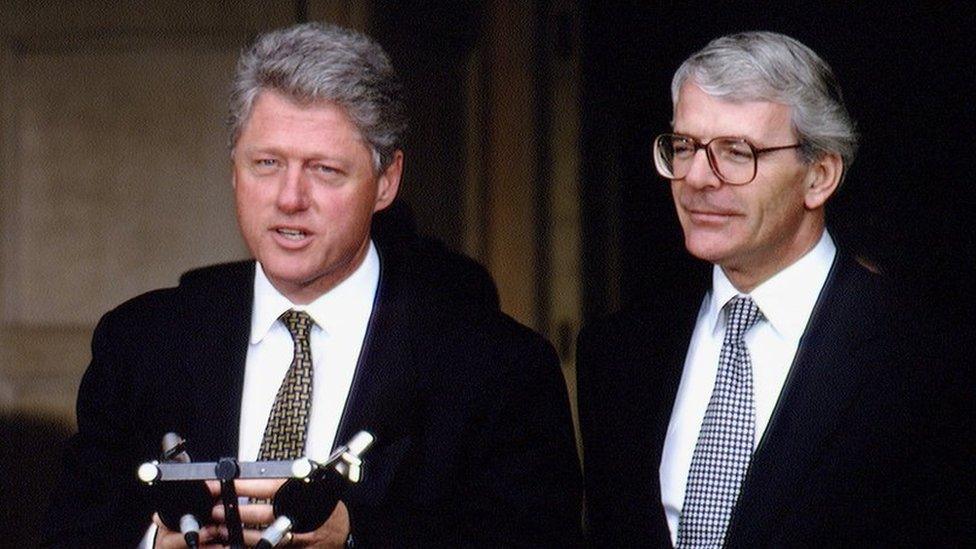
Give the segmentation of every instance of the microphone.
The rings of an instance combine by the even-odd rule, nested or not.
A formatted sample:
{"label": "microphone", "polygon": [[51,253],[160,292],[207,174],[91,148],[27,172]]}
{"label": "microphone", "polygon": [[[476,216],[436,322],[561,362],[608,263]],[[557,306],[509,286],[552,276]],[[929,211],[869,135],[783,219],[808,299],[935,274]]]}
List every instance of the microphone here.
{"label": "microphone", "polygon": [[262,534],[261,541],[256,545],[256,549],[271,549],[289,532],[304,533],[313,531],[325,523],[342,497],[346,481],[353,483],[360,482],[362,463],[361,455],[374,443],[374,437],[366,431],[360,431],[347,444],[336,449],[325,463],[317,463],[307,458],[296,460],[292,465],[293,477],[284,483],[275,494],[272,503],[276,519]]}
{"label": "microphone", "polygon": [[167,432],[162,439],[162,453],[160,459],[163,462],[190,463],[191,459],[185,450],[185,440],[177,434],[173,432]]}
{"label": "microphone", "polygon": [[[169,481],[155,483],[153,494],[156,510],[163,524],[171,530],[181,532],[189,548],[194,549],[199,546],[199,536],[200,524],[210,517],[213,504],[213,497],[203,481]],[[160,461],[182,463],[190,463],[190,457],[185,451],[185,442],[178,434],[170,432],[165,434],[162,441],[163,452]],[[149,464],[144,464],[139,470],[139,476],[145,482],[152,482],[157,478],[159,469]]]}

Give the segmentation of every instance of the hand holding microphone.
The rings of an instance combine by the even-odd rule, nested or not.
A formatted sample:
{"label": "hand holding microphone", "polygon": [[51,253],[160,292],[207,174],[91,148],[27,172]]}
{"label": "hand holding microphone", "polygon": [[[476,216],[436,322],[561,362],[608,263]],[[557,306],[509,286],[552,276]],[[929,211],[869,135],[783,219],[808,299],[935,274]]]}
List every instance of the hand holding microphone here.
{"label": "hand holding microphone", "polygon": [[366,431],[359,431],[348,444],[337,449],[326,462],[320,464],[308,459],[295,460],[292,466],[293,477],[284,483],[274,496],[273,511],[276,519],[263,533],[256,549],[269,549],[275,546],[290,533],[305,533],[317,530],[330,519],[340,502],[346,483],[357,483],[361,478],[363,462],[361,456],[373,443],[374,437]]}
{"label": "hand holding microphone", "polygon": [[[153,486],[153,497],[160,521],[169,529],[181,533],[188,547],[194,549],[199,546],[201,524],[209,519],[213,505],[213,498],[204,481],[190,481],[156,482]],[[184,449],[185,441],[175,433],[166,433],[161,441],[163,450],[159,461],[170,463],[190,463],[190,458]],[[158,473],[158,468],[145,466],[139,468],[139,476],[145,482],[151,482]]]}
{"label": "hand holding microphone", "polygon": [[[164,529],[181,532],[188,547],[198,547],[201,541],[201,526],[215,518],[219,524],[206,527],[206,538],[225,537],[232,547],[242,547],[255,543],[258,548],[270,548],[299,534],[297,541],[342,544],[349,530],[349,519],[345,507],[340,501],[347,483],[360,481],[363,463],[361,456],[375,440],[370,433],[361,430],[347,445],[337,448],[323,464],[304,458],[292,462],[280,461],[240,462],[232,458],[223,458],[217,462],[193,463],[185,453],[183,440],[171,433],[164,436],[163,453],[159,460],[142,464],[138,472],[140,479],[152,487],[159,521]],[[238,496],[264,499],[274,494],[273,505],[259,504],[238,505]],[[219,491],[223,506],[214,507],[214,496],[204,480],[220,480]],[[272,519],[273,523],[260,534],[255,530],[241,528],[245,524],[266,524]],[[174,543],[178,540],[168,535],[163,537],[165,543]],[[270,480],[288,478],[281,486]]]}

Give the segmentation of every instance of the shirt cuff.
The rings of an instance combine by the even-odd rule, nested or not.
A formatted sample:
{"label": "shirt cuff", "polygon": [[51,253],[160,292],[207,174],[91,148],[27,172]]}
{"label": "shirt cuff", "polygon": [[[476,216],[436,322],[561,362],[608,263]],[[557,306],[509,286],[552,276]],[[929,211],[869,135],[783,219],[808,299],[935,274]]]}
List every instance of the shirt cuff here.
{"label": "shirt cuff", "polygon": [[146,532],[142,539],[136,549],[153,549],[155,542],[155,538],[157,531],[157,525],[154,523],[148,527]]}

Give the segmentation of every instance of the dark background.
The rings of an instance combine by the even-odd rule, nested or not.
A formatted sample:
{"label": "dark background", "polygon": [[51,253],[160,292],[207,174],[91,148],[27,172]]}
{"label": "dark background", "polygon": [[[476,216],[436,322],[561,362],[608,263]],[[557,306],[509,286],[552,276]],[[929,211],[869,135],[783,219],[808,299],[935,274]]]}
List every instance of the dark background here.
{"label": "dark background", "polygon": [[[972,211],[976,203],[973,97],[976,65],[971,35],[976,23],[961,3],[936,8],[936,3],[874,2],[854,6],[819,2],[748,3],[704,2],[661,3],[584,1],[582,21],[583,65],[583,127],[586,315],[593,316],[614,307],[610,281],[619,274],[619,302],[640,303],[657,290],[688,283],[687,270],[693,267],[684,250],[668,187],[655,173],[648,155],[653,136],[667,130],[671,114],[670,79],[680,63],[714,37],[737,31],[768,30],[790,34],[816,51],[833,67],[861,136],[859,153],[841,190],[828,205],[828,226],[837,241],[877,264],[881,270],[906,282],[919,299],[931,301],[933,310],[967,323],[972,316],[974,300],[970,288],[976,264]],[[607,252],[619,244],[620,273],[612,272]]]}

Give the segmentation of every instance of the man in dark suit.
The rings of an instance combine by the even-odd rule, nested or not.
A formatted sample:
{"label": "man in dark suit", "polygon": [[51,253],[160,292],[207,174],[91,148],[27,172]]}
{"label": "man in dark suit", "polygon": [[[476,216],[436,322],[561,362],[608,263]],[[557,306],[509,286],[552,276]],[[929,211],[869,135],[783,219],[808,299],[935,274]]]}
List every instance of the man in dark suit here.
{"label": "man in dark suit", "polygon": [[578,394],[583,447],[588,537],[598,546],[746,547],[899,545],[938,540],[951,525],[937,518],[941,492],[938,460],[926,455],[929,436],[917,412],[924,409],[926,351],[913,316],[900,304],[895,287],[835,244],[825,225],[824,206],[839,186],[856,148],[854,129],[831,70],[813,51],[790,37],[758,31],[718,38],[683,63],[672,80],[673,132],[656,137],[654,159],[659,174],[668,180],[689,253],[713,266],[700,285],[679,290],[663,289],[648,307],[591,324],[581,334],[578,347]]}
{"label": "man in dark suit", "polygon": [[[306,24],[262,35],[239,61],[231,103],[233,179],[240,229],[256,261],[204,268],[183,276],[178,287],[142,294],[102,317],[93,337],[91,362],[78,395],[78,430],[66,452],[64,473],[48,522],[48,542],[60,546],[134,546],[140,539],[159,548],[185,546],[183,536],[159,522],[147,532],[153,512],[150,496],[134,474],[139,463],[157,457],[163,433],[176,432],[187,438],[187,451],[194,461],[292,459],[305,455],[320,461],[361,429],[377,439],[367,455],[363,481],[349,488],[327,522],[315,532],[287,537],[289,546],[341,546],[351,539],[359,546],[565,545],[574,543],[579,524],[579,474],[564,382],[551,346],[489,305],[492,296],[473,296],[464,284],[440,284],[441,273],[464,273],[464,269],[439,265],[449,257],[396,238],[374,244],[369,235],[372,215],[388,206],[397,194],[403,162],[401,147],[405,118],[397,79],[383,49],[363,35],[328,25]],[[200,532],[201,545],[223,542],[227,535],[220,506]],[[274,519],[271,504],[251,503],[239,506],[244,524],[269,524]],[[237,481],[238,494],[259,500],[273,497],[278,483]],[[247,545],[257,543],[260,529],[245,530]]]}

